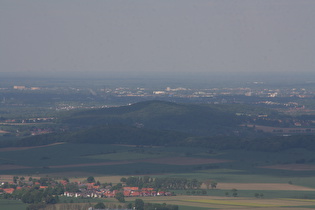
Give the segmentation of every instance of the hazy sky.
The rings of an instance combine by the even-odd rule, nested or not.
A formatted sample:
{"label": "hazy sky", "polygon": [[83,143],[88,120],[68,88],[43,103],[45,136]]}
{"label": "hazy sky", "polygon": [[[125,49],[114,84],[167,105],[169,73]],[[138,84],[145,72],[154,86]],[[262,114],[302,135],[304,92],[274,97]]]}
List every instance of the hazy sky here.
{"label": "hazy sky", "polygon": [[315,0],[309,0],[52,0],[0,0],[0,76],[6,72],[24,74],[34,74],[51,76],[58,75],[87,75],[104,77],[114,75],[164,74],[170,72],[174,74],[235,73],[241,72],[252,73],[299,73],[315,72]]}

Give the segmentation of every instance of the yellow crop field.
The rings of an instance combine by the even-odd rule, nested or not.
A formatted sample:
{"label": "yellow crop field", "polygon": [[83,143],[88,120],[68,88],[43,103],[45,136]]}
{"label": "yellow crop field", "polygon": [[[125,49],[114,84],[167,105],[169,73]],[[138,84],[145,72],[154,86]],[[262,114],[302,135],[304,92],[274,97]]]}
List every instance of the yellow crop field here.
{"label": "yellow crop field", "polygon": [[[100,182],[103,183],[111,183],[115,184],[120,183],[120,179],[124,176],[94,176],[95,180]],[[84,177],[78,178],[71,178],[70,181],[84,181],[86,180],[88,176]]]}
{"label": "yellow crop field", "polygon": [[281,200],[292,201],[300,201],[307,202],[311,202],[315,203],[315,200],[313,199],[298,199],[288,198],[284,198]]}
{"label": "yellow crop field", "polygon": [[[147,197],[141,197],[145,202],[158,203],[164,203],[183,206],[197,207],[210,208],[214,208],[220,210],[226,209],[233,210],[235,209],[240,210],[247,210],[255,208],[259,208],[261,210],[271,210],[294,209],[299,209],[299,210],[312,208],[314,201],[306,199],[263,199],[247,198],[229,197],[207,196],[190,196],[184,195],[182,196],[169,196]],[[132,202],[135,198],[126,198],[126,202]]]}
{"label": "yellow crop field", "polygon": [[232,200],[234,201],[226,200],[212,200],[206,199],[208,200],[188,200],[191,202],[203,203],[214,204],[224,205],[237,206],[254,207],[279,207],[283,205],[268,204],[266,203],[256,203],[240,200],[241,201]]}

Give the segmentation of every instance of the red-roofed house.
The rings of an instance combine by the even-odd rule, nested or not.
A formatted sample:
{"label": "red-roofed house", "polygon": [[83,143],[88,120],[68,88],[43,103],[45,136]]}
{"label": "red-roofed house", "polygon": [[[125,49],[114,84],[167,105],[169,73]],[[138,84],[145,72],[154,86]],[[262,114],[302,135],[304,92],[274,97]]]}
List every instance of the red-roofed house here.
{"label": "red-roofed house", "polygon": [[155,189],[153,188],[143,188],[140,190],[145,191],[153,191]]}
{"label": "red-roofed house", "polygon": [[3,189],[4,192],[10,194],[12,194],[13,193],[15,189],[13,188],[7,188]]}
{"label": "red-roofed house", "polygon": [[132,192],[131,192],[130,196],[135,197],[137,197],[141,195],[139,191],[134,191]]}
{"label": "red-roofed house", "polygon": [[165,192],[164,191],[161,191],[157,192],[157,195],[160,196],[164,196],[165,194]]}
{"label": "red-roofed house", "polygon": [[138,191],[139,189],[139,187],[125,187],[122,189],[127,190],[134,191]]}
{"label": "red-roofed house", "polygon": [[86,183],[87,189],[93,189],[95,183]]}
{"label": "red-roofed house", "polygon": [[114,197],[115,197],[115,196],[118,191],[116,190],[112,191],[106,191],[104,194],[104,196],[109,198]]}
{"label": "red-roofed house", "polygon": [[97,185],[96,186],[92,186],[93,189],[99,189],[101,187]]}
{"label": "red-roofed house", "polygon": [[129,197],[131,192],[132,191],[127,190],[123,190],[125,191],[123,192],[125,197]]}
{"label": "red-roofed house", "polygon": [[69,183],[65,180],[61,180],[60,183],[65,186],[66,185]]}

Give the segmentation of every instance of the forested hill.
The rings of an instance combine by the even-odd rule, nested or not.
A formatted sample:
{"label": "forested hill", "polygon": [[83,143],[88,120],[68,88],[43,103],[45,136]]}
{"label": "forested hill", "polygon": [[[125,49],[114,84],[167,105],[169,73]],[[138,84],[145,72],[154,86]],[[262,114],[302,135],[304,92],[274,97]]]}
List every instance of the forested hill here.
{"label": "forested hill", "polygon": [[61,119],[61,123],[66,123],[75,126],[86,126],[109,125],[115,124],[133,126],[150,129],[169,130],[179,131],[196,135],[211,135],[224,132],[224,133],[228,132],[233,128],[241,124],[244,119],[235,115],[235,113],[231,110],[225,110],[218,106],[212,105],[180,104],[161,101],[146,101],[127,106],[109,108],[74,112],[71,113]]}
{"label": "forested hill", "polygon": [[68,132],[56,134],[58,133],[29,137],[24,139],[17,144],[20,146],[26,146],[48,144],[56,142],[89,143],[98,143],[111,144],[116,143],[123,144],[146,145],[180,145],[186,139],[190,137],[201,136],[233,136],[235,131],[244,120],[244,116],[237,116],[235,113],[235,108],[231,109],[231,106],[213,105],[182,104],[160,101],[146,101],[126,106],[69,112],[60,117],[60,124],[66,124],[70,129]]}
{"label": "forested hill", "polygon": [[83,143],[111,144],[118,144],[141,145],[145,145],[152,146],[150,145],[160,146],[171,145],[175,146],[181,144],[181,142],[189,136],[187,134],[174,131],[168,131],[154,130],[129,126],[117,125],[105,125],[101,126],[97,126],[90,128],[77,130],[75,131],[58,134],[55,133],[43,135],[39,135],[25,138],[19,141],[17,146],[36,146],[50,144],[58,142]]}
{"label": "forested hill", "polygon": [[[16,142],[16,146],[31,146],[49,144],[57,142],[85,143],[114,144],[152,145],[167,146],[189,146],[204,147],[214,149],[239,149],[269,151],[279,151],[294,148],[303,148],[315,150],[315,135],[289,136],[291,137],[281,136],[265,135],[250,128],[238,126],[246,121],[251,113],[259,113],[278,114],[271,111],[251,106],[237,105],[213,105],[181,104],[159,101],[147,101],[131,105],[112,108],[78,111],[65,113],[60,119],[60,123],[65,124],[70,128],[67,132],[28,137]],[[236,115],[237,112],[245,113],[243,116]]]}

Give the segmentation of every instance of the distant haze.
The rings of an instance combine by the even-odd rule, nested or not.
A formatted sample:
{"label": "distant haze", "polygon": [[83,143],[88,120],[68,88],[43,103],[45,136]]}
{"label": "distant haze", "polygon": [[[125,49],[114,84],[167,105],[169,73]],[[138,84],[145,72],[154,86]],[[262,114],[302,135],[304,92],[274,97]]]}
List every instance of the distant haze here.
{"label": "distant haze", "polygon": [[101,78],[116,77],[120,78],[137,77],[197,77],[201,78],[219,75],[232,78],[236,75],[246,75],[258,78],[276,75],[280,78],[302,76],[309,77],[315,70],[315,0],[309,0],[56,0],[52,1],[42,0],[0,0],[0,76],[51,77],[86,77]]}

